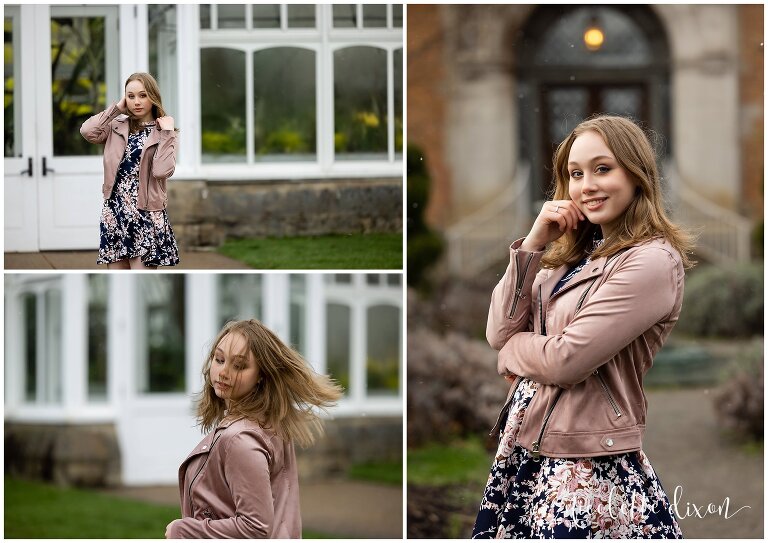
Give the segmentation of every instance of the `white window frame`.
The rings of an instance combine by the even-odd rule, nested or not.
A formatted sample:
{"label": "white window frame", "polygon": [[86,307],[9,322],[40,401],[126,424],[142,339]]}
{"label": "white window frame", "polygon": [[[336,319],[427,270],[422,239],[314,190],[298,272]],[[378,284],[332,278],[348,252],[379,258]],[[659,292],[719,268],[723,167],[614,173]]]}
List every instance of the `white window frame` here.
{"label": "white window frame", "polygon": [[[252,29],[251,4],[246,4],[246,29],[199,29],[199,5],[177,4],[178,102],[177,124],[180,128],[180,152],[174,180],[189,179],[215,181],[301,180],[306,179],[403,177],[403,153],[395,153],[393,57],[395,49],[404,49],[402,27],[392,27],[392,4],[387,7],[387,28],[360,28],[362,4],[358,4],[358,28],[332,28],[332,4],[317,4],[315,28],[286,28],[287,4],[281,4],[281,28]],[[226,47],[246,52],[246,120],[248,135],[253,132],[251,78],[252,63],[250,56],[252,52],[273,47],[298,47],[316,51],[316,101],[317,159],[313,162],[263,162],[236,164],[203,164],[201,154],[201,106],[199,92],[185,92],[184,89],[200,89],[200,50],[205,47]],[[333,51],[350,46],[371,46],[387,51],[388,145],[386,160],[334,160],[333,131]],[[247,134],[246,160],[251,160],[253,151]],[[211,4],[211,12],[214,22],[216,5]],[[143,50],[148,50],[145,32]]]}
{"label": "white window frame", "polygon": [[[352,284],[329,284],[324,281],[324,291],[322,307],[323,317],[323,332],[325,336],[325,308],[327,303],[336,303],[350,308],[350,390],[339,402],[336,412],[340,415],[347,415],[364,413],[370,415],[393,415],[402,413],[404,344],[403,327],[403,285],[396,286],[386,285],[367,285],[365,273],[351,273]],[[366,366],[367,354],[367,311],[370,306],[388,305],[398,308],[400,312],[400,322],[399,331],[401,347],[399,351],[399,387],[396,395],[389,396],[377,395],[369,396],[367,392],[367,370]],[[322,354],[323,364],[325,364],[325,347]]]}

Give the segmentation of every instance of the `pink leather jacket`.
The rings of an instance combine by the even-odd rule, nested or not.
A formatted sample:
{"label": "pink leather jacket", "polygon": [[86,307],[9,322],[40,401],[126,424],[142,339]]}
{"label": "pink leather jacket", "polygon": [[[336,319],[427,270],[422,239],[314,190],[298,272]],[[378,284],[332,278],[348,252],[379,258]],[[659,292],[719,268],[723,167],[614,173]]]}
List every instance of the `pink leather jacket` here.
{"label": "pink leather jacket", "polygon": [[492,433],[496,434],[522,375],[541,384],[526,410],[516,442],[536,455],[564,458],[602,456],[640,450],[645,427],[647,404],[642,385],[643,378],[678,318],[683,298],[684,272],[679,253],[665,240],[658,238],[620,252],[608,258],[595,258],[555,294],[551,295],[553,288],[568,270],[566,266],[537,271],[543,253],[520,251],[521,239],[510,245],[510,265],[493,292],[486,331],[490,346],[499,351],[498,370],[500,374],[518,376],[511,388],[507,402]]}
{"label": "pink leather jacket", "polygon": [[301,526],[298,479],[294,447],[272,432],[245,418],[241,418],[232,422],[223,422],[200,442],[180,466],[179,473],[182,519],[174,522],[169,535],[173,538],[301,538]]}
{"label": "pink leather jacket", "polygon": [[[146,140],[141,156],[139,170],[138,208],[142,210],[157,211],[165,209],[167,205],[166,180],[173,175],[175,167],[177,139],[175,130],[161,130],[156,126]],[[112,193],[118,168],[124,154],[128,139],[129,131],[128,117],[119,111],[117,104],[113,104],[108,109],[91,117],[84,122],[80,130],[81,135],[91,143],[105,144],[103,159],[104,165],[104,182],[102,188],[104,200],[108,199]]]}

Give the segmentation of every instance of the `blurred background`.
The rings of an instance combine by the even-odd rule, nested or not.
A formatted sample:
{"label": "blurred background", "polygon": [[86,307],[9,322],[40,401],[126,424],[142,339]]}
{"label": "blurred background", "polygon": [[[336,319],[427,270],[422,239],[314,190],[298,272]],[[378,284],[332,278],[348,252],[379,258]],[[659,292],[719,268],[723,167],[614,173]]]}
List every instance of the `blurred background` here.
{"label": "blurred background", "polygon": [[[584,118],[599,112],[630,116],[649,130],[659,157],[667,206],[673,220],[697,232],[696,267],[687,272],[683,314],[645,380],[649,409],[644,448],[670,497],[678,487],[680,523],[685,537],[762,537],[763,531],[763,13],[763,5],[470,5],[412,5],[408,7],[408,397],[408,536],[413,537],[465,537],[469,536],[496,447],[486,439],[509,387],[496,373],[496,354],[485,342],[484,333],[490,295],[508,263],[508,243],[526,234],[551,187],[551,160],[556,145]],[[687,504],[722,506],[729,497],[731,514],[745,506],[733,519],[717,514],[699,518]]]}
{"label": "blurred background", "polygon": [[[168,213],[181,251],[221,250],[227,256],[260,269],[346,269],[352,266],[337,262],[310,265],[299,250],[275,262],[273,250],[255,250],[241,240],[283,238],[328,237],[359,253],[360,269],[402,269],[403,71],[403,6],[399,4],[106,4],[96,5],[11,3],[4,7],[4,180],[5,218],[6,269],[50,269],[36,252],[92,250],[98,247],[98,219],[102,201],[102,146],[87,143],[78,132],[84,121],[123,97],[125,79],[133,72],[152,72],[159,84],[165,109],[179,129],[176,169],[169,187]],[[374,246],[388,257],[384,262],[371,261],[364,248]],[[57,267],[84,268],[59,259]],[[264,262],[264,254],[272,254],[271,266]],[[220,263],[207,269],[233,268]]]}
{"label": "blurred background", "polygon": [[29,538],[72,537],[109,538],[162,537],[167,523],[180,516],[177,471],[186,454],[203,438],[194,416],[194,395],[202,389],[201,369],[212,341],[224,323],[231,319],[257,318],[296,348],[319,373],[328,373],[345,387],[345,396],[326,418],[326,436],[310,449],[297,451],[305,537],[402,537],[402,419],[403,401],[402,274],[37,274],[5,274],[5,536]]}

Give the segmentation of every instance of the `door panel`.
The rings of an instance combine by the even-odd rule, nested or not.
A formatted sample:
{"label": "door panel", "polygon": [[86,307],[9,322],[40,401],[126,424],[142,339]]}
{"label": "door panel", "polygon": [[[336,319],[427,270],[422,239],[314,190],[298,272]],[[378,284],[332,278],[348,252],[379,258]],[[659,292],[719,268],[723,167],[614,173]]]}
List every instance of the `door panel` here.
{"label": "door panel", "polygon": [[55,249],[96,249],[99,244],[99,217],[102,204],[102,146],[87,143],[78,132],[83,121],[117,99],[120,90],[118,59],[118,6],[89,6],[24,5],[4,7],[5,40],[5,142],[4,149],[5,251],[31,251]]}
{"label": "door panel", "polygon": [[93,249],[99,246],[99,217],[102,204],[101,188],[103,181],[102,158],[103,146],[87,143],[79,133],[80,126],[90,116],[103,110],[118,97],[112,96],[119,87],[118,62],[117,6],[86,6],[78,7],[53,5],[45,19],[46,37],[50,46],[41,55],[39,61],[50,66],[50,70],[46,70],[39,98],[42,107],[45,132],[40,135],[41,147],[40,155],[45,158],[47,168],[40,172],[40,250]]}

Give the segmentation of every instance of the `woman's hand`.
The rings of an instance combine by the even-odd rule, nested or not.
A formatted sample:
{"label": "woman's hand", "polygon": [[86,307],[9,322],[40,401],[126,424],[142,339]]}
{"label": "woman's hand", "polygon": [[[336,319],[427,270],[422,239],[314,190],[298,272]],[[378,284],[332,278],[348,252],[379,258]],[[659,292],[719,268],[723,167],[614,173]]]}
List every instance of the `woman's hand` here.
{"label": "woman's hand", "polygon": [[117,107],[121,113],[126,114],[127,112],[127,106],[125,94],[117,104]]}
{"label": "woman's hand", "polygon": [[540,251],[549,243],[558,239],[569,229],[575,229],[580,221],[585,220],[584,216],[572,200],[554,200],[545,202],[530,231],[520,248],[527,251]]}
{"label": "woman's hand", "polygon": [[173,117],[169,116],[162,117],[156,118],[156,122],[160,130],[174,130],[174,121]]}
{"label": "woman's hand", "polygon": [[172,525],[180,519],[175,519],[167,525],[165,533],[165,537],[166,539],[170,539],[171,537],[171,529]]}

